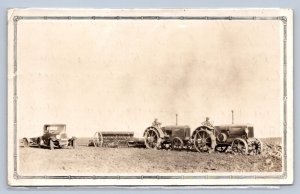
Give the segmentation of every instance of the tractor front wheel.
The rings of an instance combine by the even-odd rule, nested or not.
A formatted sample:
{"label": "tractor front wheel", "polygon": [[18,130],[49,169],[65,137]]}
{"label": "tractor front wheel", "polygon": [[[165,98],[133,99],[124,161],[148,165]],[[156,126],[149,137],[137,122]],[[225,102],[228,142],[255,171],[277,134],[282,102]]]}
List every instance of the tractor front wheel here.
{"label": "tractor front wheel", "polygon": [[250,138],[247,140],[248,144],[248,150],[250,155],[258,155],[262,153],[263,146],[262,143],[259,139],[254,138]]}
{"label": "tractor front wheel", "polygon": [[178,137],[175,137],[172,142],[172,149],[175,150],[181,151],[184,145],[184,144],[182,139]]}
{"label": "tractor front wheel", "polygon": [[232,151],[236,154],[248,155],[248,145],[246,141],[247,140],[245,140],[241,138],[236,138],[232,143]]}

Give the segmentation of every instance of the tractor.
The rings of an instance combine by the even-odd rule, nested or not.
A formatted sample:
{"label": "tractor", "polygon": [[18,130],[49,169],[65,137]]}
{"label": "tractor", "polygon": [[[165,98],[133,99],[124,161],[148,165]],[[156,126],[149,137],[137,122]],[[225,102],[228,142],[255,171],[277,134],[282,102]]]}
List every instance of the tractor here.
{"label": "tractor", "polygon": [[195,149],[199,152],[210,152],[214,151],[223,152],[227,151],[229,147],[233,153],[246,155],[250,154],[255,155],[260,154],[262,150],[262,144],[260,140],[254,137],[254,129],[252,125],[246,124],[226,124],[228,125],[209,126],[203,125],[197,128],[192,134],[191,138],[193,142]]}
{"label": "tractor", "polygon": [[187,125],[175,125],[163,126],[155,120],[152,125],[145,130],[144,135],[144,140],[146,148],[152,149],[156,149],[169,148],[176,150],[188,149],[195,150],[199,152],[206,152],[210,153],[215,151],[220,152],[225,152],[230,148],[233,153],[246,155],[251,154],[255,155],[261,153],[262,149],[262,144],[260,140],[254,137],[254,129],[252,125],[244,124],[234,124],[214,126],[209,122],[209,118],[206,118],[206,121],[204,122],[191,133],[191,128]]}

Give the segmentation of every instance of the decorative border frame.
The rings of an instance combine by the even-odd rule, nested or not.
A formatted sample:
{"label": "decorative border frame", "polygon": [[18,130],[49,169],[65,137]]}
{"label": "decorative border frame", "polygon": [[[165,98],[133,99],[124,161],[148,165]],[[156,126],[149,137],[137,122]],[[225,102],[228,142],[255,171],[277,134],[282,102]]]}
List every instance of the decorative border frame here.
{"label": "decorative border frame", "polygon": [[[159,179],[271,179],[269,178],[278,179],[287,179],[287,16],[271,17],[263,17],[233,16],[224,17],[218,16],[148,16],[14,16],[13,20],[14,22],[13,29],[14,33],[13,38],[13,110],[13,141],[14,145],[13,152],[13,167],[14,171],[13,175],[14,179],[94,179]],[[243,176],[239,175],[233,176],[217,175],[213,176],[206,175],[200,176],[159,176],[161,175],[155,176],[25,176],[19,175],[17,171],[18,167],[18,158],[17,151],[18,147],[17,130],[17,103],[18,99],[17,90],[17,79],[18,61],[17,59],[18,55],[17,51],[18,29],[18,22],[22,20],[70,20],[68,21],[77,20],[238,20],[245,21],[264,20],[281,21],[283,25],[283,59],[282,63],[283,67],[283,129],[283,170],[281,175],[255,175]]]}

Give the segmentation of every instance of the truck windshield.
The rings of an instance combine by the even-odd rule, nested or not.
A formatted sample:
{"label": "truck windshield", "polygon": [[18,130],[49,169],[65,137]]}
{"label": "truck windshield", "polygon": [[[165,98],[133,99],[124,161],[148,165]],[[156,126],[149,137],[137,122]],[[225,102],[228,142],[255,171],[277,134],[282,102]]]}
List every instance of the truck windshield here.
{"label": "truck windshield", "polygon": [[47,126],[47,130],[49,133],[60,132],[64,132],[65,131],[65,127],[63,126]]}

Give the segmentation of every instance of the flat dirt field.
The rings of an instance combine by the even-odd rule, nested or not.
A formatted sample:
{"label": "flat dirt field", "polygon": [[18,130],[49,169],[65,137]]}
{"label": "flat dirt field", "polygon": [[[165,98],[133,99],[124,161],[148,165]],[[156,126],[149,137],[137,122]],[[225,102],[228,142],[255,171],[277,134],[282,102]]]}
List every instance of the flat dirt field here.
{"label": "flat dirt field", "polygon": [[255,156],[234,155],[230,153],[201,153],[190,151],[151,150],[143,148],[104,148],[88,147],[83,142],[75,149],[57,149],[53,150],[30,147],[26,148],[20,146],[19,153],[19,169],[21,175],[94,175],[100,173],[190,173],[213,172],[280,172],[282,169],[281,142],[281,138],[270,138],[266,139],[262,139],[263,143],[263,154]]}

